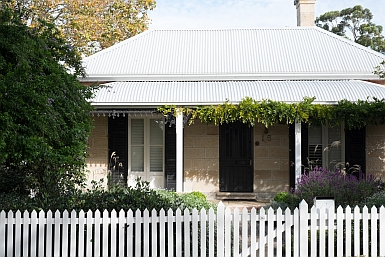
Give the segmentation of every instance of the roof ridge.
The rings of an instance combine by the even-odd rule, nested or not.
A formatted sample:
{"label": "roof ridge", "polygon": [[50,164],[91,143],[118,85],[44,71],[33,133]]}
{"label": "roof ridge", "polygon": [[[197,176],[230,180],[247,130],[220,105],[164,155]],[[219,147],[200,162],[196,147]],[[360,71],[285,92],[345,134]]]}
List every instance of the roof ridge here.
{"label": "roof ridge", "polygon": [[348,44],[361,50],[363,50],[375,55],[378,57],[381,57],[385,59],[385,55],[368,47],[362,45],[355,42],[354,41],[347,38],[343,37],[331,32],[316,26],[313,27],[320,32],[332,37],[340,41]]}

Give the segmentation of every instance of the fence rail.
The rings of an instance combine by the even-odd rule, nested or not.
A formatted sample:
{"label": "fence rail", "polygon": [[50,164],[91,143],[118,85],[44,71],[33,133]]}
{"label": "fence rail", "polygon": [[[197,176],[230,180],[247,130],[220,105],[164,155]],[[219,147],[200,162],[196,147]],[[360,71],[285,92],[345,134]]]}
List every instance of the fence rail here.
{"label": "fence rail", "polygon": [[0,256],[362,256],[385,256],[385,209],[373,207],[369,211],[366,206],[361,211],[359,207],[342,209],[343,208],[318,209],[313,207],[309,210],[306,202],[302,201],[299,207],[292,212],[288,209],[284,211],[278,210],[253,209],[249,212],[246,208],[232,211],[220,203],[216,213],[212,210],[175,211],[129,211],[61,212],[35,212],[0,212],[0,243]]}

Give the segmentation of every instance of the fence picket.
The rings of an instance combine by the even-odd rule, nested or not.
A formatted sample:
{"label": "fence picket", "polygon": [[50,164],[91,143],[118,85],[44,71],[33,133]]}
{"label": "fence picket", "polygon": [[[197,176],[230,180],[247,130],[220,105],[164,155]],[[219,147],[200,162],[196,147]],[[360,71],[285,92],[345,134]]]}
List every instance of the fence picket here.
{"label": "fence picket", "polygon": [[190,245],[190,215],[189,210],[187,207],[184,211],[183,219],[184,229],[184,256],[186,257],[190,257],[191,252]]}
{"label": "fence picket", "polygon": [[[233,249],[233,253],[234,257],[238,257],[240,256],[239,253],[239,245],[240,241],[239,234],[239,225],[240,215],[238,207],[233,210]],[[203,256],[205,255],[200,255]]]}
{"label": "fence picket", "polygon": [[318,215],[317,208],[313,205],[310,211],[311,215],[310,234],[310,249],[311,256],[317,256],[317,232],[318,228],[317,227]]}
{"label": "fence picket", "polygon": [[6,245],[5,243],[7,239],[6,234],[6,228],[7,224],[6,219],[6,213],[5,211],[1,211],[0,214],[0,242],[5,242],[1,244],[0,245],[0,256],[5,256],[6,250]]}
{"label": "fence picket", "polygon": [[215,248],[214,239],[214,224],[215,216],[214,211],[211,207],[209,210],[209,232],[208,230],[209,236],[209,255],[207,256],[214,256],[214,246]]}
{"label": "fence picket", "polygon": [[[261,208],[259,214],[254,207],[249,213],[245,207],[241,213],[237,208],[232,211],[220,204],[216,215],[211,208],[207,215],[205,210],[184,210],[183,215],[179,208],[175,213],[168,209],[167,216],[163,208],[158,214],[155,209],[150,212],[137,210],[134,215],[132,211],[125,212],[121,210],[118,215],[115,210],[109,212],[105,210],[102,214],[98,211],[79,212],[57,211],[53,215],[51,211],[13,212],[0,211],[0,240],[5,243],[0,244],[0,256],[144,256],[258,256],[337,256],[385,256],[385,216],[385,208],[371,207],[370,212],[366,206],[361,210],[356,206],[353,213],[349,206],[345,209],[338,207],[336,213],[333,207],[329,209],[312,207],[309,214],[307,203],[301,202],[300,208],[295,210],[293,214],[287,208],[283,216],[281,209],[275,210]],[[285,246],[282,245],[285,232]]]}
{"label": "fence picket", "polygon": [[[198,248],[199,240],[198,236],[198,232],[199,222],[198,224],[199,216],[198,211],[195,207],[192,211],[192,239],[191,237],[192,243],[192,256],[197,256],[199,255]],[[206,238],[201,238],[201,242],[202,241]]]}
{"label": "fence picket", "polygon": [[149,256],[149,232],[150,234],[149,226],[150,222],[149,213],[148,209],[145,209],[143,213],[143,227],[142,234],[143,239],[142,240],[143,252],[143,256]]}
{"label": "fence picket", "polygon": [[337,237],[336,235],[337,241],[337,256],[343,256],[343,240],[344,236],[343,231],[343,223],[344,219],[343,214],[343,210],[341,206],[340,205],[337,209],[337,218],[336,216],[337,224]]}
{"label": "fence picket", "polygon": [[292,220],[291,215],[291,211],[288,207],[285,211],[285,249],[285,256],[290,257],[292,256],[291,251],[292,250],[291,245],[292,240],[291,237],[291,227],[293,223]]}
{"label": "fence picket", "polygon": [[67,210],[66,209],[63,213],[62,224],[61,238],[62,238],[61,242],[62,254],[61,256],[68,256],[68,230],[69,218],[69,214]]}
{"label": "fence picket", "polygon": [[300,231],[299,222],[299,209],[297,208],[295,208],[294,212],[293,221],[294,235],[293,252],[293,256],[300,256],[299,253],[299,229]]}
{"label": "fence picket", "polygon": [[218,205],[217,212],[217,256],[220,257],[224,257],[224,206],[222,202],[221,201]]}
{"label": "fence picket", "polygon": [[78,218],[78,225],[79,223],[78,230],[79,236],[77,246],[78,244],[78,255],[76,256],[86,256],[84,252],[85,244],[84,240],[86,233],[85,235],[86,229],[85,227],[86,223],[85,214],[83,210],[82,209],[79,213]]}
{"label": "fence picket", "polygon": [[14,243],[15,245],[15,256],[22,256],[21,253],[21,247],[20,243],[21,243],[19,239],[23,238],[22,237],[21,230],[22,222],[21,213],[19,210],[16,212],[15,219],[15,239],[16,239]]}
{"label": "fence picket", "polygon": [[128,222],[126,222],[126,218],[125,211],[121,209],[119,212],[118,217],[118,222],[117,227],[118,233],[118,240],[117,238],[118,244],[118,256],[122,257],[123,256],[125,255],[125,251],[126,241],[124,240],[125,236],[125,232],[128,225]]}
{"label": "fence picket", "polygon": [[86,256],[92,256],[93,254],[93,226],[92,228],[93,222],[93,214],[91,210],[88,210],[87,214],[86,215],[86,252]]}
{"label": "fence picket", "polygon": [[160,244],[159,251],[159,256],[161,257],[165,257],[166,255],[166,247],[165,249],[166,243],[166,225],[165,227],[166,222],[166,218],[164,209],[163,208],[160,210],[159,217],[160,215],[159,221],[160,219],[159,232],[159,240]]}
{"label": "fence picket", "polygon": [[[77,246],[79,249],[82,245],[77,244],[77,239],[76,241],[77,235],[77,224],[79,223],[77,218],[77,214],[75,210],[73,210],[70,215],[70,249],[69,256],[76,256],[76,252]],[[79,233],[79,239],[82,234]]]}
{"label": "fence picket", "polygon": [[7,242],[8,249],[7,254],[8,256],[12,256],[15,254],[13,253],[14,249],[13,236],[14,232],[13,225],[13,216],[14,216],[12,211],[10,211],[8,212],[7,221],[7,225],[8,223],[7,230],[7,235],[8,233]]}
{"label": "fence picket", "polygon": [[360,256],[360,210],[358,206],[357,205],[354,209],[354,244],[353,242],[354,248],[354,256]]}
{"label": "fence picket", "polygon": [[[267,219],[268,221],[268,230],[267,234],[268,240],[267,244],[268,250],[268,256],[273,256],[274,254],[274,242],[275,234],[274,227],[275,217],[274,210],[271,208],[269,208],[268,213]],[[278,224],[277,225],[278,227]]]}
{"label": "fence picket", "polygon": [[142,240],[141,241],[142,232],[141,234],[142,228],[141,230],[142,224],[142,214],[140,210],[138,208],[135,213],[135,256],[138,257],[142,256],[142,251],[141,246]]}
{"label": "fence picket", "polygon": [[181,256],[182,254],[182,219],[181,210],[177,208],[175,218],[176,218],[176,222],[175,227],[176,225],[175,232],[175,240],[176,256]]}
{"label": "fence picket", "polygon": [[[248,238],[248,226],[249,228],[248,221],[248,213],[246,208],[243,208],[242,213],[241,223],[242,229],[242,257],[245,257],[249,255],[250,253],[248,249],[248,240],[244,240],[247,238]],[[258,247],[259,246],[257,242],[254,243],[258,245],[255,247]]]}
{"label": "fence picket", "polygon": [[377,213],[377,208],[374,206],[373,205],[370,212],[370,216],[371,226],[370,228],[371,232],[371,236],[370,240],[371,244],[371,256],[377,256],[377,218],[378,220]]}
{"label": "fence picket", "polygon": [[168,249],[167,256],[173,257],[174,255],[174,240],[173,223],[173,211],[170,209],[169,208],[167,215],[167,219],[168,227],[167,225],[168,239]]}
{"label": "fence picket", "polygon": [[112,256],[107,252],[110,246],[108,238],[109,240],[109,212],[106,210],[104,210],[102,214],[102,219],[101,217],[102,225],[102,238],[101,242],[102,252],[102,256]]}
{"label": "fence picket", "polygon": [[101,247],[101,241],[100,243],[101,235],[101,214],[99,210],[96,210],[94,216],[94,231],[93,242],[93,246],[94,256],[101,256],[101,251],[100,253]]}
{"label": "fence picket", "polygon": [[231,256],[231,229],[232,217],[231,210],[228,206],[225,210],[225,256]]}
{"label": "fence picket", "polygon": [[307,256],[308,254],[308,205],[303,199],[299,205],[299,248],[300,256]]}
{"label": "fence picket", "polygon": [[205,208],[200,211],[200,227],[201,229],[200,234],[201,242],[200,256],[206,256],[207,252],[207,246],[206,242],[207,236],[207,216]]}
{"label": "fence picket", "polygon": [[278,208],[276,214],[277,223],[276,221],[277,226],[276,231],[277,229],[277,237],[276,241],[277,245],[277,257],[282,257],[282,250],[283,244],[282,246],[283,240],[282,240],[284,228],[283,225],[283,220],[284,218],[282,214],[282,209],[280,208]]}
{"label": "fence picket", "polygon": [[47,228],[46,233],[46,237],[45,252],[46,256],[52,256],[53,254],[53,247],[52,249],[53,243],[53,229],[54,221],[53,214],[51,210],[50,209],[47,213],[46,218]]}
{"label": "fence picket", "polygon": [[332,206],[327,209],[328,226],[327,224],[328,236],[328,256],[335,256],[334,251],[334,207]]}
{"label": "fence picket", "polygon": [[158,229],[157,216],[157,212],[154,208],[151,212],[151,235],[152,233],[151,241],[152,253],[151,251],[152,256],[158,256],[157,247],[158,249]]}
{"label": "fence picket", "polygon": [[[117,214],[116,210],[112,210],[110,216],[110,224],[111,229],[110,230],[110,255],[108,256],[117,256],[117,244],[121,244],[120,243],[117,237],[117,227],[118,221]],[[104,219],[104,215],[103,213],[103,217]]]}
{"label": "fence picket", "polygon": [[134,252],[133,248],[134,242],[133,243],[134,224],[133,226],[134,222],[133,211],[131,210],[130,209],[127,213],[127,224],[126,222],[127,237],[126,246],[127,256],[134,256]]}
{"label": "fence picket", "polygon": [[53,250],[53,254],[55,257],[60,256],[60,243],[61,245],[60,238],[60,230],[61,220],[60,213],[57,209],[54,216],[54,237]]}
{"label": "fence picket", "polygon": [[[259,218],[259,255],[260,257],[264,257],[265,255],[265,227],[266,217],[265,210],[263,207],[260,209]],[[252,223],[251,227],[253,225]],[[254,240],[253,242],[255,242]]]}
{"label": "fence picket", "polygon": [[325,252],[325,232],[326,218],[325,209],[322,205],[320,209],[318,209],[319,215],[319,254],[320,252],[319,256],[326,256]]}
{"label": "fence picket", "polygon": [[363,253],[361,253],[365,256],[368,256],[369,252],[368,247],[368,240],[369,242],[368,233],[368,219],[369,217],[367,205],[363,207],[362,219],[363,229],[362,233],[363,233],[362,241]]}
{"label": "fence picket", "polygon": [[383,206],[380,207],[379,216],[379,220],[380,224],[379,225],[379,242],[381,242],[379,248],[379,255],[381,256],[385,256],[385,243],[382,242],[385,242],[385,207]]}

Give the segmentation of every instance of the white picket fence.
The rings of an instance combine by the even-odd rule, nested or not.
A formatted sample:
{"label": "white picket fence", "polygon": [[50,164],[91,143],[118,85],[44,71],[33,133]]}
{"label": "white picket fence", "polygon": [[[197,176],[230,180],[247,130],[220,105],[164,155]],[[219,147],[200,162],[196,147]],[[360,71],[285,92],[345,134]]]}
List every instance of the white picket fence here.
{"label": "white picket fence", "polygon": [[371,208],[370,213],[365,206],[362,211],[356,206],[353,211],[349,207],[343,210],[340,206],[335,213],[333,208],[329,209],[311,207],[309,212],[307,203],[303,201],[293,213],[288,209],[283,212],[279,209],[275,212],[271,209],[265,211],[262,207],[258,212],[254,208],[250,212],[245,208],[232,210],[219,203],[216,214],[212,209],[208,211],[186,210],[182,214],[180,210],[174,211],[139,211],[85,212],[42,212],[0,212],[0,256],[227,256],[378,256],[385,256],[385,208]]}

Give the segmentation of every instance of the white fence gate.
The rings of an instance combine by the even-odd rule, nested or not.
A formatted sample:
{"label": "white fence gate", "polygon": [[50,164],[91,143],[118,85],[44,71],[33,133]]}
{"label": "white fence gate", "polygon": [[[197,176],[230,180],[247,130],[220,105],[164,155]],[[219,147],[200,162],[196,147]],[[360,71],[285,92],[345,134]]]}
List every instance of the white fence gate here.
{"label": "white fence gate", "polygon": [[340,206],[335,213],[333,208],[327,210],[311,208],[309,213],[307,202],[303,201],[293,213],[288,209],[283,212],[279,209],[275,212],[271,209],[266,211],[262,208],[258,213],[254,208],[249,212],[245,209],[231,211],[220,203],[216,213],[212,210],[207,211],[185,210],[183,214],[179,211],[146,211],[94,212],[46,212],[0,212],[0,256],[227,256],[378,256],[385,256],[385,208],[371,208],[370,213],[365,206],[362,211],[356,206],[353,211],[349,207],[343,210]]}

